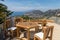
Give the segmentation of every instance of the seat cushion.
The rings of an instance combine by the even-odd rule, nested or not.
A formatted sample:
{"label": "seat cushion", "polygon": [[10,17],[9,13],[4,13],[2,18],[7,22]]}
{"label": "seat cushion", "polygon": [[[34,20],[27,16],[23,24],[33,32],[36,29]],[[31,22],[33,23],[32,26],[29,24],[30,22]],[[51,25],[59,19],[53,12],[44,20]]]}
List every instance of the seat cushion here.
{"label": "seat cushion", "polygon": [[42,24],[37,25],[39,26],[39,29],[42,29]]}
{"label": "seat cushion", "polygon": [[35,31],[35,28],[31,28],[33,29],[30,29],[30,31]]}
{"label": "seat cushion", "polygon": [[12,28],[8,28],[8,30],[16,30],[18,28],[16,27],[10,27]]}
{"label": "seat cushion", "polygon": [[38,32],[40,33],[36,33],[35,35],[40,38],[43,39],[43,32]]}
{"label": "seat cushion", "polygon": [[13,30],[17,29],[17,27],[11,27],[11,30]]}
{"label": "seat cushion", "polygon": [[42,24],[39,24],[39,26],[42,26]]}

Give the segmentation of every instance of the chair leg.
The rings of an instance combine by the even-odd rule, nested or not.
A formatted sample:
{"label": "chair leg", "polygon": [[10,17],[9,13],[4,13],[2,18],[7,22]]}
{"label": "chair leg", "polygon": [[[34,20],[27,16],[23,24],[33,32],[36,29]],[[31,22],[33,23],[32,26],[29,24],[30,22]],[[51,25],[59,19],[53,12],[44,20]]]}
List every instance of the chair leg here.
{"label": "chair leg", "polygon": [[50,35],[50,40],[52,40],[53,31],[53,27],[51,30],[51,35],[50,33],[51,37]]}
{"label": "chair leg", "polygon": [[35,40],[35,36],[34,39]]}
{"label": "chair leg", "polygon": [[41,40],[36,37],[34,37],[34,40]]}
{"label": "chair leg", "polygon": [[49,40],[52,40],[52,38],[49,38]]}
{"label": "chair leg", "polygon": [[52,40],[52,36],[48,39],[51,40]]}

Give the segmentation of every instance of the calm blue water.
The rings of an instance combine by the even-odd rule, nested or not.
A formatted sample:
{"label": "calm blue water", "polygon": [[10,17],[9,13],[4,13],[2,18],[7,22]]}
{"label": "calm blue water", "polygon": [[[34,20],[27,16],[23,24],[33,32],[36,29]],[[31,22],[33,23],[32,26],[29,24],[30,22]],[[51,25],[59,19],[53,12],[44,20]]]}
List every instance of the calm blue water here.
{"label": "calm blue water", "polygon": [[24,15],[25,12],[12,12],[14,13],[10,16],[12,17],[11,20],[11,26],[14,26],[14,17],[12,16],[19,16]]}
{"label": "calm blue water", "polygon": [[10,16],[19,16],[24,15],[25,12],[12,12],[14,13]]}

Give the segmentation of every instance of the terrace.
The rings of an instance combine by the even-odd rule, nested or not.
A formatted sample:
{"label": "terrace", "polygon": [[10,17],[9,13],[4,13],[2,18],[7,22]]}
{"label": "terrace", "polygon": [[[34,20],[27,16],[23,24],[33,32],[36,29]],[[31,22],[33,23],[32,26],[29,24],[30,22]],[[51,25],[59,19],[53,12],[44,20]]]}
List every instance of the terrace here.
{"label": "terrace", "polygon": [[[60,9],[59,5],[56,5],[60,3],[59,1],[54,0],[53,1],[51,0],[46,1],[46,0],[45,1],[39,0],[32,0],[34,1],[30,0],[15,0],[17,1],[13,0],[14,1],[10,0],[6,0],[8,1],[2,0],[0,0],[1,1],[0,6],[0,40],[60,40],[60,11],[59,7]],[[54,3],[52,2],[54,1]],[[14,12],[12,12],[13,10]],[[13,15],[11,14],[13,13]],[[7,5],[4,5],[5,4]],[[57,8],[59,9],[56,9]]]}
{"label": "terrace", "polygon": [[[57,40],[58,39],[59,40],[60,38],[59,37],[60,37],[60,34],[59,33],[60,33],[59,29],[60,30],[59,27],[60,25],[55,23],[54,20],[40,19],[39,20],[25,20],[21,18],[16,18],[14,19],[14,25],[16,28],[12,27],[12,29],[7,30],[5,34],[7,34],[8,33],[8,35],[5,36],[6,37],[6,40],[9,40],[10,37],[10,40],[24,40],[27,39],[27,40],[34,40],[34,36],[36,33],[38,33],[42,31],[42,28],[41,27],[43,27],[44,28],[45,26],[54,26],[54,29],[53,30],[52,40]],[[6,29],[11,28],[12,25],[11,24],[12,24],[10,21],[12,20],[8,19],[6,20],[6,25],[5,26]],[[21,33],[23,33],[22,35]],[[16,29],[16,30],[13,29]],[[23,38],[23,39],[20,39]],[[21,28],[19,29],[19,28]],[[14,32],[14,31],[16,31]],[[9,36],[7,37],[7,36]],[[17,29],[16,28],[17,28]],[[48,40],[48,39],[47,39]]]}

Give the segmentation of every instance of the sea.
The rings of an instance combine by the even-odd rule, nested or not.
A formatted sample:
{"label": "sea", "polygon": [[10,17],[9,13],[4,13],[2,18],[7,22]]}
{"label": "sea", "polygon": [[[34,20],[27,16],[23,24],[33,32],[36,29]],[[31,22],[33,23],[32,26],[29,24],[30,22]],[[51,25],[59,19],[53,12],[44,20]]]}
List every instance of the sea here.
{"label": "sea", "polygon": [[25,14],[25,12],[13,12],[11,16],[20,16]]}
{"label": "sea", "polygon": [[25,12],[13,12],[11,16],[10,14],[11,20],[11,26],[14,26],[14,17],[16,16],[20,16],[25,14]]}

